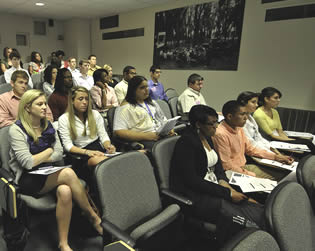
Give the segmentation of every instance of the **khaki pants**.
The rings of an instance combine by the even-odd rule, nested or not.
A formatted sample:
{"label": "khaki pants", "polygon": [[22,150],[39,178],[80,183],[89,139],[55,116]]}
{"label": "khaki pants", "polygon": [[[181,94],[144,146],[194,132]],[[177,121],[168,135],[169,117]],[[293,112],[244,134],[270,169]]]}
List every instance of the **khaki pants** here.
{"label": "khaki pants", "polygon": [[245,169],[249,171],[254,172],[258,178],[265,178],[277,181],[279,181],[283,178],[288,174],[285,170],[278,170],[274,168],[270,167],[264,167],[253,164],[247,164],[249,165],[245,165],[244,168]]}

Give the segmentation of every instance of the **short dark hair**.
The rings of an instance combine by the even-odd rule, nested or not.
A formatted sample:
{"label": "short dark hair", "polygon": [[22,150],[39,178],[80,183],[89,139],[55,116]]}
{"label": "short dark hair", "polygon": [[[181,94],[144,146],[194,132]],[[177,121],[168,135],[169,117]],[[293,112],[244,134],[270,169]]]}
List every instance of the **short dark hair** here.
{"label": "short dark hair", "polygon": [[218,118],[218,115],[214,109],[210,107],[205,105],[200,104],[198,105],[194,105],[190,110],[189,114],[188,115],[190,124],[195,130],[196,126],[197,121],[198,122],[204,124],[207,122],[208,116],[212,116]]}
{"label": "short dark hair", "polygon": [[12,51],[9,56],[10,60],[11,60],[15,57],[19,59],[21,59],[20,53],[16,50],[12,50]]}
{"label": "short dark hair", "polygon": [[95,57],[96,59],[96,55],[92,54],[87,58],[89,59],[90,61],[91,57]]}
{"label": "short dark hair", "polygon": [[61,54],[61,56],[65,56],[65,55],[64,51],[60,50],[59,50],[55,52],[56,57],[59,57]]}
{"label": "short dark hair", "polygon": [[238,102],[245,106],[246,104],[247,106],[248,101],[252,99],[252,98],[259,97],[259,93],[255,93],[250,91],[247,91],[240,93],[237,99]]}
{"label": "short dark hair", "polygon": [[[141,76],[134,76],[128,83],[128,88],[127,93],[125,99],[127,102],[133,105],[135,105],[137,104],[136,97],[136,91],[138,87],[139,87],[142,82],[147,80],[145,77]],[[150,104],[152,104],[152,100],[149,95],[148,98],[144,101]]]}
{"label": "short dark hair", "polygon": [[44,81],[51,84],[52,72],[53,69],[57,69],[57,73],[58,71],[58,67],[55,65],[48,65],[44,71]]}
{"label": "short dark hair", "polygon": [[234,115],[238,112],[240,107],[245,106],[243,105],[236,100],[231,100],[227,102],[223,105],[222,112],[223,116],[226,118],[228,114],[230,114]]}
{"label": "short dark hair", "polygon": [[282,97],[282,93],[277,89],[273,87],[267,87],[262,90],[260,95],[259,96],[259,103],[260,105],[264,105],[265,101],[265,97],[271,98],[269,97],[273,96],[276,92],[278,94],[280,98]]}
{"label": "short dark hair", "polygon": [[22,70],[17,70],[15,71],[14,71],[11,77],[11,81],[14,82],[18,79],[16,78],[21,78],[26,80],[29,81],[29,77],[26,71]]}
{"label": "short dark hair", "polygon": [[135,67],[131,66],[125,66],[123,70],[123,74],[126,73],[128,74],[130,70],[135,69]]}
{"label": "short dark hair", "polygon": [[160,66],[158,66],[152,65],[150,68],[150,72],[154,73],[157,69],[161,69]]}
{"label": "short dark hair", "polygon": [[98,69],[93,72],[94,85],[97,81],[100,81],[101,80],[101,76],[104,71],[108,76],[108,71],[106,69],[100,68],[102,69]]}
{"label": "short dark hair", "polygon": [[205,80],[202,78],[204,77],[202,77],[198,74],[195,73],[191,74],[188,78],[187,83],[188,87],[190,83],[193,84],[197,81]]}

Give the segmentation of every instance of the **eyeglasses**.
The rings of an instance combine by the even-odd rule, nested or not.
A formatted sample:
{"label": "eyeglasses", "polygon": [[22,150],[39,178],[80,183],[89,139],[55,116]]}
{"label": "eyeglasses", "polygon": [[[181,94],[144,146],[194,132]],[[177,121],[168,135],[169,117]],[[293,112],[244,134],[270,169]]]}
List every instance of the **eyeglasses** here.
{"label": "eyeglasses", "polygon": [[155,73],[160,74],[163,72],[161,71],[155,71]]}
{"label": "eyeglasses", "polygon": [[129,72],[130,75],[137,75],[137,73],[135,72]]}
{"label": "eyeglasses", "polygon": [[216,126],[220,123],[217,121],[214,122],[210,123],[212,122],[207,122],[203,124],[210,126],[214,127],[212,126]]}

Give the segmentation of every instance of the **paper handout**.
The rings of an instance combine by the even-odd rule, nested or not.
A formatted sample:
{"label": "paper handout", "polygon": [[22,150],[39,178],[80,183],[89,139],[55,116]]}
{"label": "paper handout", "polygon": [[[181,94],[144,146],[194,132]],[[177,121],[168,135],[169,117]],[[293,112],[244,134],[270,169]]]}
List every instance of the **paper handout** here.
{"label": "paper handout", "polygon": [[158,135],[164,136],[168,134],[175,126],[179,118],[180,120],[181,116],[176,116],[176,117],[166,120],[168,121],[163,122],[163,123],[157,130]]}

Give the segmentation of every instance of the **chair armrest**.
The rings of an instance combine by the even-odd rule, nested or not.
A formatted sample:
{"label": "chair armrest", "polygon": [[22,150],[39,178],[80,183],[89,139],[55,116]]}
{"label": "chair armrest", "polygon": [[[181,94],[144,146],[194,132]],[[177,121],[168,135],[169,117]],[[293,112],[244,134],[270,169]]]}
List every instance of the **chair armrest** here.
{"label": "chair armrest", "polygon": [[161,192],[162,194],[167,196],[171,198],[176,200],[176,201],[180,202],[185,205],[188,206],[192,206],[193,204],[193,202],[187,198],[185,197],[170,191],[166,189],[165,189],[161,190]]}
{"label": "chair armrest", "polygon": [[10,172],[3,168],[0,168],[0,176],[4,178],[10,183],[12,183],[14,181],[14,177]]}
{"label": "chair armrest", "polygon": [[113,141],[114,145],[118,144],[117,145],[122,147],[123,149],[132,150],[139,150],[144,149],[144,147],[141,143],[137,142],[131,142],[125,141],[115,136],[113,136],[112,139],[112,143]]}
{"label": "chair armrest", "polygon": [[66,155],[71,158],[73,159],[80,160],[86,158],[87,158],[87,156],[82,154],[73,153],[67,152]]}
{"label": "chair armrest", "polygon": [[124,241],[128,246],[133,247],[135,246],[136,242],[136,241],[129,236],[130,235],[118,228],[118,227],[107,220],[103,218],[101,223],[103,230],[109,233],[113,236],[120,240]]}

